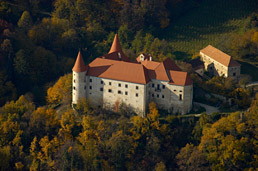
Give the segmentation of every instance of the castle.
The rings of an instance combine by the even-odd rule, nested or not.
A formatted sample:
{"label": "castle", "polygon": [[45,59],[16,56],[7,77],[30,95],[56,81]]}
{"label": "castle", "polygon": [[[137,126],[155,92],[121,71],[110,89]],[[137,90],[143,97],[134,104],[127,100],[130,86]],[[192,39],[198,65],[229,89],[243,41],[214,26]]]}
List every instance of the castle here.
{"label": "castle", "polygon": [[113,108],[115,105],[124,104],[140,116],[145,117],[148,104],[152,101],[156,103],[158,107],[167,110],[171,113],[186,114],[192,109],[193,89],[193,84],[191,79],[186,72],[184,72],[169,58],[168,58],[162,62],[155,62],[150,55],[142,54],[137,57],[135,61],[130,61],[123,52],[117,34],[116,34],[111,48],[108,54],[97,58],[87,65],[84,64],[83,57],[79,51],[73,70],[72,105],[77,104],[81,98],[86,98],[90,100],[91,104],[107,108]]}

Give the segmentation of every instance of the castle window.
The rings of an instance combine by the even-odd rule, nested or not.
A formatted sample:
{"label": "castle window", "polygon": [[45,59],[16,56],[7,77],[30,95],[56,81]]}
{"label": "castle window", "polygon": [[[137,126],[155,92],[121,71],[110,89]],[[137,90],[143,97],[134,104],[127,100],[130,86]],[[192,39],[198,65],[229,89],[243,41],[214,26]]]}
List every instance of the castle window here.
{"label": "castle window", "polygon": [[138,97],[138,93],[136,93],[136,97]]}
{"label": "castle window", "polygon": [[165,89],[165,85],[161,86],[164,88],[162,89]]}
{"label": "castle window", "polygon": [[75,80],[74,78],[74,82],[75,84]]}
{"label": "castle window", "polygon": [[103,81],[101,79],[101,84],[103,84]]}
{"label": "castle window", "polygon": [[157,98],[159,98],[159,94],[157,94]]}
{"label": "castle window", "polygon": [[109,85],[112,85],[111,81],[110,83],[109,81]]}
{"label": "castle window", "polygon": [[74,85],[73,89],[76,90],[75,86]]}
{"label": "castle window", "polygon": [[136,87],[137,91],[139,87],[137,85]]}
{"label": "castle window", "polygon": [[176,92],[176,90],[173,91]]}
{"label": "castle window", "polygon": [[152,85],[153,89],[155,85],[153,83]]}
{"label": "castle window", "polygon": [[181,92],[182,92],[182,90],[178,91]]}
{"label": "castle window", "polygon": [[179,100],[182,101],[182,94],[179,95]]}
{"label": "castle window", "polygon": [[90,86],[89,89],[92,89],[92,86]]}
{"label": "castle window", "polygon": [[118,89],[118,94],[122,94],[123,93],[119,90]]}
{"label": "castle window", "polygon": [[121,84],[119,82],[118,86],[121,87]]}
{"label": "castle window", "polygon": [[125,84],[125,88],[128,88],[128,86],[129,85]]}
{"label": "castle window", "polygon": [[100,88],[100,91],[103,91],[103,88]]}
{"label": "castle window", "polygon": [[128,95],[128,93],[129,92],[125,91],[125,95]]}
{"label": "castle window", "polygon": [[108,89],[108,92],[111,93],[112,93],[112,89]]}
{"label": "castle window", "polygon": [[162,95],[162,98],[164,98],[164,95]]}
{"label": "castle window", "polygon": [[92,82],[92,79],[90,79],[90,82]]}

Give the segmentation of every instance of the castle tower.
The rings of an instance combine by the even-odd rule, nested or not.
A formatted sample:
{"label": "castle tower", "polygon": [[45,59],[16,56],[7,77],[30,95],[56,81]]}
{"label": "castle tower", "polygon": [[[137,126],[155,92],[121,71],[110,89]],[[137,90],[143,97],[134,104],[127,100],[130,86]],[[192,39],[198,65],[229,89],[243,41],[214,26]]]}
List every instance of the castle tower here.
{"label": "castle tower", "polygon": [[75,64],[72,70],[73,70],[73,79],[72,96],[72,104],[77,104],[77,103],[81,98],[86,97],[86,76],[87,68],[84,63],[83,58],[80,51],[79,51]]}
{"label": "castle tower", "polygon": [[121,52],[122,50],[118,36],[118,34],[115,34],[115,35],[112,45],[110,49],[109,54],[112,53],[117,52]]}

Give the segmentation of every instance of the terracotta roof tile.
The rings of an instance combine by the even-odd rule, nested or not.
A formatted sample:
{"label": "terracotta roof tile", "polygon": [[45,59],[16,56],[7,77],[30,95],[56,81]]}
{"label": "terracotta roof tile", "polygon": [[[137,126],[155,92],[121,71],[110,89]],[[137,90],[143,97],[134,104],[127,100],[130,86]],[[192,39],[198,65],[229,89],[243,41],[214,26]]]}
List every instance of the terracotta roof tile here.
{"label": "terracotta roof tile", "polygon": [[232,59],[231,60],[229,66],[229,67],[240,66],[242,65],[240,64],[236,61]]}
{"label": "terracotta roof tile", "polygon": [[200,52],[201,52],[217,61],[218,62],[228,67],[230,64],[231,60],[231,56],[230,56],[227,54],[214,47],[210,45],[208,45],[208,46],[201,50]]}
{"label": "terracotta roof tile", "polygon": [[121,51],[119,52],[113,52],[105,55],[100,58],[115,60],[122,61],[130,62],[129,58]]}
{"label": "terracotta roof tile", "polygon": [[146,61],[141,62],[142,66],[143,65],[148,69],[154,70],[159,64],[160,66],[160,63],[159,62],[144,60]]}
{"label": "terracotta roof tile", "polygon": [[122,50],[118,36],[118,34],[115,34],[115,36],[110,50],[109,53],[117,52],[122,51]]}
{"label": "terracotta roof tile", "polygon": [[188,85],[192,85],[193,83],[192,79],[190,77],[187,73],[187,72],[178,71],[174,71],[170,70],[169,72],[171,79],[172,80],[168,83],[171,84],[184,86]]}
{"label": "terracotta roof tile", "polygon": [[126,62],[113,60],[98,58],[96,58],[93,62],[89,64],[89,69],[87,73],[87,75],[116,80],[131,82],[136,83],[145,84],[149,82],[150,81],[147,70],[143,65],[135,63]]}
{"label": "terracotta roof tile", "polygon": [[86,71],[87,68],[86,67],[84,63],[83,58],[80,51],[79,50],[78,54],[75,64],[72,70],[76,72],[82,72]]}

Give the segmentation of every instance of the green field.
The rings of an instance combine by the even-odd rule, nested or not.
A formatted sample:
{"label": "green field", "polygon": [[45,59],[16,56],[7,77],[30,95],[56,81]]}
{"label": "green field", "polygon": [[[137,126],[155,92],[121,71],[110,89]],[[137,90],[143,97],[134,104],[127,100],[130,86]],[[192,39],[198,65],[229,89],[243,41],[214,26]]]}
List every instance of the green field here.
{"label": "green field", "polygon": [[227,52],[226,46],[231,40],[232,34],[239,32],[243,32],[243,29],[247,21],[247,17],[253,12],[258,9],[258,0],[204,0],[201,4],[196,4],[196,8],[189,11],[179,18],[175,19],[175,22],[171,21],[171,26],[164,32],[159,36],[165,39],[172,43],[177,58],[188,57],[190,58],[192,55],[198,53],[200,49],[201,49],[210,44],[222,50]]}

